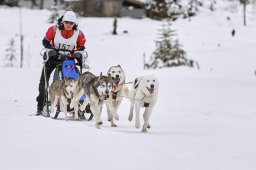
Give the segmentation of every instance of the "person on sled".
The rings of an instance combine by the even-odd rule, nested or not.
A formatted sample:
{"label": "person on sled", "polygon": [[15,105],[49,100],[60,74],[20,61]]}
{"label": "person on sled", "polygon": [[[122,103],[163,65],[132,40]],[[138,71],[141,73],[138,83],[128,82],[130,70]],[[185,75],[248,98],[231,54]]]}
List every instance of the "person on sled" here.
{"label": "person on sled", "polygon": [[84,35],[82,31],[78,29],[76,14],[72,11],[67,11],[62,17],[58,19],[58,23],[48,28],[46,35],[42,41],[43,45],[46,49],[46,51],[43,57],[45,61],[48,58],[47,62],[45,64],[46,72],[46,76],[47,82],[45,82],[44,73],[44,68],[42,71],[38,91],[39,89],[39,94],[36,99],[37,103],[37,111],[36,115],[41,115],[43,110],[44,105],[45,83],[48,84],[50,76],[52,72],[56,67],[55,61],[58,61],[57,56],[59,55],[59,51],[66,51],[70,52],[70,55],[75,57],[83,68],[88,66],[83,62],[84,58],[83,52],[85,49],[85,44],[86,40]]}

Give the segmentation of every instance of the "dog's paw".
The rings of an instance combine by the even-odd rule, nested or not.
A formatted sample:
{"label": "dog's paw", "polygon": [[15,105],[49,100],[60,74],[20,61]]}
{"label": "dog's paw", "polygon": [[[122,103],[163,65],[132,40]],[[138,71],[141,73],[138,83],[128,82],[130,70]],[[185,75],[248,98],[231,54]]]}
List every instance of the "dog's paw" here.
{"label": "dog's paw", "polygon": [[97,129],[101,129],[101,128],[96,122],[95,126]]}
{"label": "dog's paw", "polygon": [[80,119],[81,118],[77,117],[73,119],[76,121],[80,121]]}
{"label": "dog's paw", "polygon": [[108,114],[108,121],[112,121],[113,119],[113,115],[112,114]]}
{"label": "dog's paw", "polygon": [[101,120],[100,122],[96,122],[95,126],[97,129],[101,129],[100,125],[104,124],[103,123]]}
{"label": "dog's paw", "polygon": [[142,132],[146,133],[147,132],[147,128],[142,128]]}
{"label": "dog's paw", "polygon": [[113,123],[111,123],[111,127],[117,127],[117,125]]}
{"label": "dog's paw", "polygon": [[97,122],[97,125],[102,125],[103,123],[104,122],[101,121]]}
{"label": "dog's paw", "polygon": [[136,121],[135,126],[137,129],[140,127],[140,123],[138,122],[137,123]]}
{"label": "dog's paw", "polygon": [[148,122],[147,128],[150,129],[151,127],[151,126]]}
{"label": "dog's paw", "polygon": [[114,114],[114,116],[115,120],[119,120],[119,118],[118,114]]}
{"label": "dog's paw", "polygon": [[130,121],[132,121],[133,117],[133,114],[129,114],[128,119]]}

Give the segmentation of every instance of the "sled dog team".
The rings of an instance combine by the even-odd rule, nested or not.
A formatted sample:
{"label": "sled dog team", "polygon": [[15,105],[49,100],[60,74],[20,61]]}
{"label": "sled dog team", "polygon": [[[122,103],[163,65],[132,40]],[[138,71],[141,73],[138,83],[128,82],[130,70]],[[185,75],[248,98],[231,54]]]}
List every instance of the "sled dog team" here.
{"label": "sled dog team", "polygon": [[[60,110],[65,113],[65,120],[68,120],[67,111],[67,106],[70,101],[70,108],[74,108],[74,116],[75,120],[79,120],[78,110],[85,110],[87,104],[90,104],[90,108],[95,120],[95,124],[96,128],[100,128],[103,123],[101,117],[102,110],[103,104],[106,104],[108,119],[112,127],[117,127],[115,120],[119,119],[117,112],[123,98],[128,98],[131,103],[128,119],[131,122],[133,118],[133,111],[135,106],[135,127],[138,128],[140,127],[140,108],[146,108],[143,114],[144,122],[142,129],[142,132],[146,132],[150,128],[149,119],[151,115],[152,111],[157,99],[158,91],[158,82],[157,78],[153,75],[148,75],[139,77],[135,79],[132,85],[130,92],[126,85],[125,78],[125,74],[123,70],[120,65],[110,67],[107,73],[107,76],[102,75],[102,72],[98,77],[90,72],[86,72],[79,76],[79,79],[77,80],[73,78],[67,78],[63,80],[57,80],[53,82],[49,88],[49,95],[51,103],[51,112],[53,113],[59,100],[60,106]],[[79,101],[82,95],[87,96],[82,105],[79,105]]]}

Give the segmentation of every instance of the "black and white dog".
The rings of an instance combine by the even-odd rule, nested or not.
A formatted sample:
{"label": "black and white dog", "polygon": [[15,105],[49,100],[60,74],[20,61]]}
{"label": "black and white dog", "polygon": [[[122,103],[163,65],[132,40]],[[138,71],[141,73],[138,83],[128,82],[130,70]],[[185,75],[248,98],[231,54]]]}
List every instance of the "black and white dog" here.
{"label": "black and white dog", "polygon": [[145,111],[143,115],[144,121],[143,127],[142,128],[142,132],[147,132],[147,129],[150,128],[149,119],[152,113],[153,108],[157,100],[159,83],[158,82],[157,78],[153,75],[148,75],[140,77],[139,77],[135,79],[133,86],[130,92],[130,98],[131,102],[130,111],[128,119],[130,121],[132,120],[133,116],[134,104],[135,106],[136,119],[135,122],[135,127],[138,128],[140,127],[140,108],[145,108]]}
{"label": "black and white dog", "polygon": [[90,104],[90,108],[94,116],[96,123],[95,125],[98,129],[103,123],[101,117],[102,107],[104,103],[106,104],[108,108],[110,108],[111,112],[116,120],[120,119],[119,118],[111,102],[111,100],[109,100],[110,93],[112,89],[112,80],[110,76],[103,76],[101,72],[100,76],[96,76],[90,72],[84,72],[79,78],[78,83],[74,92],[74,101],[75,115],[78,115],[79,104],[79,100],[83,95],[87,96],[83,104],[79,109],[84,110],[87,104]]}

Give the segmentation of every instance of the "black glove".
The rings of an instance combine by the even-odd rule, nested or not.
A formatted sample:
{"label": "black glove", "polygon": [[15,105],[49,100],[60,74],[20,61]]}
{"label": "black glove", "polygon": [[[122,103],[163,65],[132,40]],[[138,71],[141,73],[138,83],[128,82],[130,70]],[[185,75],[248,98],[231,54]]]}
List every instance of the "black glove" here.
{"label": "black glove", "polygon": [[46,51],[43,56],[43,60],[47,60],[47,58]]}
{"label": "black glove", "polygon": [[43,56],[44,61],[45,60],[48,60],[50,58],[58,58],[58,52],[56,50],[52,49],[46,49],[46,51]]}
{"label": "black glove", "polygon": [[86,58],[88,57],[86,51],[78,51],[74,52],[73,56],[79,63],[82,67],[83,68],[88,69],[89,67],[86,63]]}

